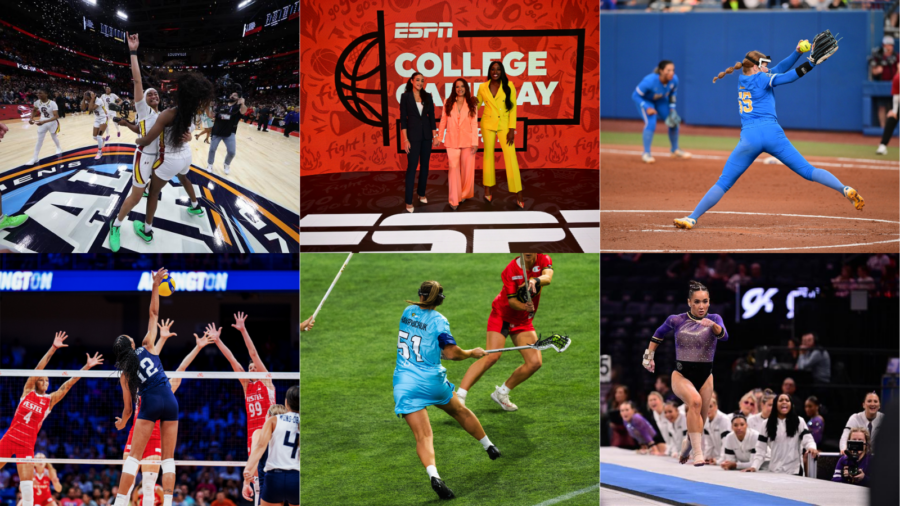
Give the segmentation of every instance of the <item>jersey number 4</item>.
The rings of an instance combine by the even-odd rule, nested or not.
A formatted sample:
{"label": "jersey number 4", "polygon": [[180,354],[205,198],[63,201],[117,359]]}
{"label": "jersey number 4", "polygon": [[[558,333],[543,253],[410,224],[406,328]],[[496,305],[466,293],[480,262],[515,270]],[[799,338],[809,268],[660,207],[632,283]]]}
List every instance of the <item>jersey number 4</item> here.
{"label": "jersey number 4", "polygon": [[751,96],[751,92],[739,92],[739,108],[741,114],[745,112],[749,113],[753,111]]}
{"label": "jersey number 4", "polygon": [[[409,360],[411,356],[409,346],[406,341],[410,341],[409,337],[409,333],[400,330],[398,338],[398,350],[405,359]],[[420,346],[422,338],[419,336],[413,336],[411,340],[413,347],[413,351],[416,356],[416,362],[424,362],[420,354]]]}
{"label": "jersey number 4", "polygon": [[[283,445],[293,449],[291,456],[292,459],[296,458],[299,445],[299,432],[286,431],[284,440]],[[296,436],[292,442],[291,440],[292,434]]]}
{"label": "jersey number 4", "polygon": [[142,375],[140,371],[138,373],[139,378],[142,382],[145,381],[159,370],[153,366],[152,360],[148,357],[143,359],[140,363],[141,369],[143,369],[146,376]]}

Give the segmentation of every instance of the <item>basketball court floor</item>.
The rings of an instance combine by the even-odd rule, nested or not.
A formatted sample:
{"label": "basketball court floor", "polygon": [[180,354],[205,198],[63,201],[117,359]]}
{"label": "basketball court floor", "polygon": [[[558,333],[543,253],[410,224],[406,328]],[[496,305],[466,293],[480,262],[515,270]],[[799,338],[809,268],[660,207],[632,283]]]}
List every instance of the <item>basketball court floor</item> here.
{"label": "basketball court floor", "polygon": [[[286,139],[280,131],[258,132],[254,126],[241,122],[237,131],[237,154],[230,166],[230,174],[224,175],[225,146],[221,142],[217,150],[213,173],[206,172],[209,145],[200,140],[192,140],[193,163],[189,176],[205,214],[200,217],[189,215],[187,194],[176,179],[164,187],[154,222],[154,240],[147,244],[133,232],[132,221],[143,221],[146,209],[146,199],[133,209],[121,227],[122,251],[145,253],[299,252],[299,139],[296,134]],[[98,146],[91,136],[93,117],[84,114],[61,119],[59,138],[63,153],[55,156],[56,148],[49,135],[45,136],[39,162],[32,166],[23,165],[32,157],[37,137],[37,127],[19,119],[3,120],[10,130],[0,142],[0,191],[3,195],[3,211],[7,214],[26,213],[30,218],[19,228],[0,230],[0,249],[16,252],[90,252],[109,251],[108,230],[131,186],[135,134],[123,127],[119,137],[111,121],[107,130],[109,137],[100,160],[94,159]]]}

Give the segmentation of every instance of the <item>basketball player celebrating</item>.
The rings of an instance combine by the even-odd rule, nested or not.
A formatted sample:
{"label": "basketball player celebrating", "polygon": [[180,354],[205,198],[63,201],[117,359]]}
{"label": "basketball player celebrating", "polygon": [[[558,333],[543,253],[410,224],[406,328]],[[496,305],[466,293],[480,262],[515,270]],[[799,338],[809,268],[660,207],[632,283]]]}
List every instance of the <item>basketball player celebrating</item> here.
{"label": "basketball player celebrating", "polygon": [[108,112],[105,104],[101,98],[96,96],[93,92],[87,91],[84,95],[81,105],[81,110],[94,113],[94,121],[92,135],[98,142],[98,150],[95,159],[100,159],[102,155],[102,151],[104,143],[103,134],[106,130],[108,119]]}
{"label": "basketball player celebrating", "polygon": [[151,437],[155,422],[160,421],[162,469],[165,506],[171,506],[175,482],[174,450],[177,442],[178,418],[178,404],[157,353],[156,339],[157,335],[159,304],[159,285],[168,274],[166,268],[160,268],[153,276],[153,285],[149,315],[148,331],[143,340],[140,348],[135,349],[135,342],[128,335],[121,335],[115,339],[116,369],[121,372],[120,379],[123,395],[124,407],[122,417],[115,420],[118,431],[124,428],[131,413],[134,397],[140,396],[141,410],[137,415],[132,441],[131,453],[124,463],[114,506],[127,506],[128,496],[120,492],[131,490],[140,462],[133,455],[142,455]]}
{"label": "basketball player celebrating", "polygon": [[[141,465],[142,477],[142,506],[154,506],[156,497],[155,486],[160,466],[155,465]],[[157,421],[153,427],[153,431],[142,456],[141,460],[161,460],[161,443],[159,422]],[[176,371],[184,371],[190,364],[202,348],[214,341],[206,334],[198,338],[195,333],[196,345],[184,359]],[[168,319],[157,325],[160,330],[160,339],[155,345],[154,350],[158,356],[168,338],[178,335],[169,331],[174,321]],[[141,405],[141,400],[139,396],[135,408],[134,421],[130,430],[123,457],[126,461],[130,455],[134,428],[138,421]],[[170,382],[172,394],[176,392],[182,380],[181,378],[172,378]],[[162,497],[162,489],[158,497]],[[117,426],[120,421],[117,417]]]}
{"label": "basketball player celebrating", "polygon": [[[104,90],[106,92],[99,97],[104,103],[107,111],[114,111],[120,109],[122,102],[121,98],[112,92],[110,87],[106,86]],[[121,136],[118,124],[114,120],[113,123],[117,131],[117,137]],[[108,120],[113,119],[113,115],[109,114]],[[107,135],[104,140],[109,141],[109,135]],[[116,107],[110,107],[114,105]]]}
{"label": "basketball player celebrating", "polygon": [[[12,422],[6,433],[0,441],[0,458],[32,458],[34,454],[34,447],[38,431],[45,418],[57,403],[61,401],[80,377],[72,377],[60,386],[58,390],[48,395],[49,377],[28,377]],[[24,506],[34,506],[35,501],[33,480],[35,468],[34,463],[16,463],[17,469],[20,480],[20,489]],[[35,370],[43,370],[57,349],[69,346],[64,344],[64,340],[68,337],[65,332],[57,332],[50,350],[41,359]],[[102,355],[96,353],[94,357],[87,355],[87,363],[81,370],[86,370],[103,363]],[[0,461],[0,470],[5,464]]]}
{"label": "basketball player celebrating", "polygon": [[[256,380],[239,379],[245,397],[248,425],[248,456],[254,447],[254,443],[259,437],[259,433],[266,421],[265,417],[269,407],[275,403],[275,387],[271,379]],[[231,326],[241,332],[251,358],[248,368],[248,372],[268,372],[259,355],[245,325],[247,315],[240,312],[234,315],[235,323]],[[236,359],[231,351],[220,339],[221,328],[216,329],[214,323],[207,327],[207,333],[214,338],[216,345],[232,366],[235,372],[244,372],[243,366]],[[258,500],[260,496],[259,476],[253,478],[255,496]]]}
{"label": "basketball player celebrating", "polygon": [[38,125],[38,137],[33,158],[26,163],[26,165],[33,165],[40,160],[40,150],[42,146],[45,135],[49,132],[52,140],[56,146],[56,155],[60,155],[62,152],[60,143],[57,136],[60,130],[59,115],[58,107],[55,101],[51,100],[47,91],[44,87],[38,90],[38,99],[34,104],[31,118],[28,123]]}
{"label": "basketball player celebrating", "polygon": [[299,385],[294,385],[287,390],[285,404],[289,412],[268,418],[261,430],[259,440],[254,446],[243,473],[246,491],[247,485],[253,477],[263,453],[267,451],[265,468],[266,478],[263,483],[261,502],[261,506],[279,506],[286,503],[291,506],[299,505],[299,468]]}
{"label": "basketball player celebrating", "polygon": [[[56,506],[56,502],[50,490],[51,482],[54,490],[58,493],[62,491],[62,486],[58,479],[56,471],[50,463],[35,463],[34,468],[33,486],[34,494],[34,506]],[[35,453],[35,459],[46,459],[46,455],[42,453]],[[24,502],[23,497],[16,506],[23,506]]]}
{"label": "basketball player celebrating", "polygon": [[[487,328],[487,349],[503,348],[507,336],[511,337],[516,346],[534,344],[538,337],[533,325],[533,319],[539,304],[541,287],[551,284],[553,273],[552,261],[548,255],[536,253],[524,253],[525,266],[521,265],[519,256],[510,262],[501,274],[503,287],[493,302]],[[520,350],[525,363],[516,368],[508,380],[491,394],[491,399],[498,403],[505,411],[516,411],[518,407],[509,400],[510,391],[533,375],[542,365],[541,350],[529,349]],[[478,381],[483,374],[499,360],[501,353],[492,353],[484,356],[470,366],[460,384],[457,394],[464,403],[469,389]],[[526,282],[529,291],[533,294],[529,304],[525,293]],[[523,279],[523,272],[528,272],[530,276],[527,280]]]}

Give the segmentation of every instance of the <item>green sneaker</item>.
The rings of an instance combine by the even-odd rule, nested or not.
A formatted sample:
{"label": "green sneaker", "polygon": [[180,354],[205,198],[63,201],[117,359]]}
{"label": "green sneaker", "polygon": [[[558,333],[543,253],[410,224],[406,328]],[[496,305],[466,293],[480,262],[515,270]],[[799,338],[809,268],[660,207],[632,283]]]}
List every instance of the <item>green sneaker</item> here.
{"label": "green sneaker", "polygon": [[0,222],[0,230],[8,228],[15,228],[21,225],[28,220],[28,216],[24,214],[19,215],[11,216],[5,216]]}
{"label": "green sneaker", "polygon": [[149,197],[149,193],[148,192],[144,192],[142,196],[144,198],[145,198]]}
{"label": "green sneaker", "polygon": [[141,221],[134,221],[133,224],[134,230],[137,235],[142,238],[145,242],[150,243],[153,238],[153,232],[146,233],[144,230],[144,223]]}
{"label": "green sneaker", "polygon": [[120,248],[120,226],[114,226],[113,223],[115,222],[111,222],[110,225],[109,240],[110,248],[112,252],[117,252]]}
{"label": "green sneaker", "polygon": [[198,204],[196,207],[189,205],[188,212],[190,214],[196,216],[203,216],[204,212],[202,208],[200,207],[198,202]]}

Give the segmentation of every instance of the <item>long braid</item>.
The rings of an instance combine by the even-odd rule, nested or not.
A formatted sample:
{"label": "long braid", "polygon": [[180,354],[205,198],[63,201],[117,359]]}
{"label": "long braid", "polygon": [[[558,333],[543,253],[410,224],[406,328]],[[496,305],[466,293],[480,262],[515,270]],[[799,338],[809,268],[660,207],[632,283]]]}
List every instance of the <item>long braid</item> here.
{"label": "long braid", "polygon": [[[728,68],[724,71],[719,73],[718,76],[713,78],[713,83],[722,78],[727,74],[731,74],[736,70],[743,69],[745,74],[749,72],[747,71],[757,65],[746,57],[740,62],[736,62],[733,66]],[[746,55],[752,57],[758,61],[762,57],[766,57],[760,51],[751,51]]]}
{"label": "long braid", "polygon": [[737,62],[734,66],[728,68],[724,71],[719,73],[718,76],[713,78],[713,84],[718,79],[724,78],[726,74],[732,74],[736,70],[740,69],[744,66],[741,62]]}
{"label": "long braid", "polygon": [[116,360],[115,367],[121,374],[125,375],[130,393],[134,400],[137,396],[137,392],[140,381],[138,374],[140,364],[135,351],[132,347],[131,340],[126,335],[120,335],[116,340],[114,344],[114,351],[116,355]]}

